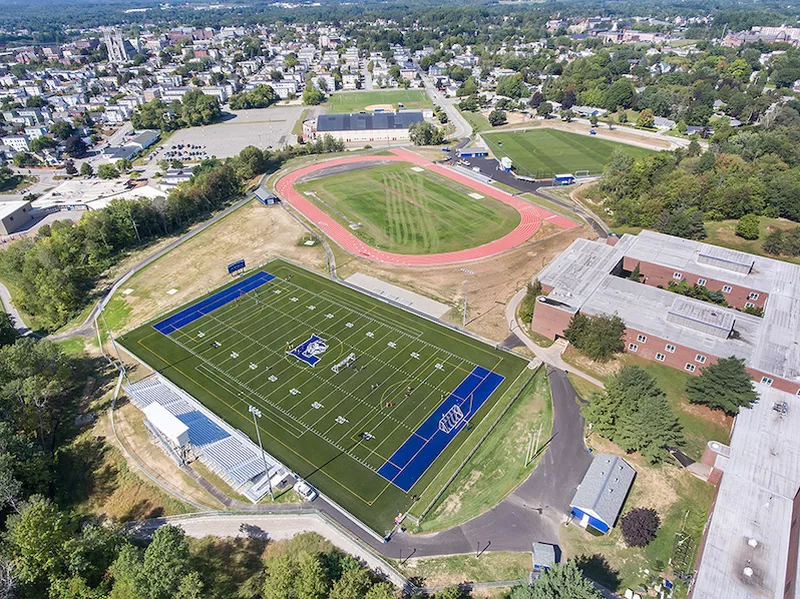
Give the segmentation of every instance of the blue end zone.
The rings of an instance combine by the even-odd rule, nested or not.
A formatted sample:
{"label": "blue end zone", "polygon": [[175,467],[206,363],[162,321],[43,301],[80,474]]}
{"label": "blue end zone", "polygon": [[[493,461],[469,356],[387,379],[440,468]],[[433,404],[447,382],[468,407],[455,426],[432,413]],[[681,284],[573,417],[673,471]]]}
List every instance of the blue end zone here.
{"label": "blue end zone", "polygon": [[[504,380],[503,376],[481,367],[476,367],[418,428],[378,471],[380,475],[404,491],[409,491],[453,439]],[[440,422],[456,405],[464,415],[460,420],[453,422],[453,427],[446,433],[440,426]]]}
{"label": "blue end zone", "polygon": [[217,293],[169,317],[152,326],[158,331],[165,335],[169,334],[199,319],[205,315],[233,301],[243,294],[258,288],[276,277],[270,274],[262,271],[256,273]]}

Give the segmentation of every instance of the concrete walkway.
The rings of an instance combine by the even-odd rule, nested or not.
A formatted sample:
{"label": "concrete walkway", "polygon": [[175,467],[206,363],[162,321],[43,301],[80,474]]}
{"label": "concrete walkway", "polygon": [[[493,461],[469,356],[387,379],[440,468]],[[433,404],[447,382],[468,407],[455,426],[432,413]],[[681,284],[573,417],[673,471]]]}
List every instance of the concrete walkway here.
{"label": "concrete walkway", "polygon": [[525,295],[527,288],[523,288],[511,299],[506,308],[506,317],[510,331],[515,335],[542,361],[563,372],[569,372],[582,378],[600,388],[604,388],[604,383],[598,379],[573,367],[564,361],[561,356],[568,343],[559,340],[549,347],[543,347],[536,344],[527,335],[517,319],[517,313],[518,307]]}

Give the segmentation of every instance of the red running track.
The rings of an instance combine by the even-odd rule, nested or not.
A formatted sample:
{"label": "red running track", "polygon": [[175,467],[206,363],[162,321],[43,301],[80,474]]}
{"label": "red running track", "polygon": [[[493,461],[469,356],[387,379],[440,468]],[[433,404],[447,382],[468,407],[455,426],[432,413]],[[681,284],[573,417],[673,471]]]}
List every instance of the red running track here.
{"label": "red running track", "polygon": [[[550,212],[498,189],[457,172],[451,168],[436,164],[408,150],[394,149],[392,155],[376,156],[355,156],[335,159],[309,165],[285,175],[276,183],[276,192],[282,199],[287,200],[308,219],[319,227],[332,239],[350,253],[378,262],[409,266],[426,266],[451,264],[472,261],[492,256],[511,249],[528,240],[540,227],[542,220],[546,220],[563,229],[568,229],[578,226],[575,222]],[[477,247],[446,253],[420,255],[392,253],[376,249],[359,240],[350,230],[340,224],[293,188],[297,180],[318,170],[344,164],[369,162],[370,161],[401,161],[408,162],[444,176],[482,194],[496,199],[515,208],[521,214],[521,222],[515,229],[501,238]]]}

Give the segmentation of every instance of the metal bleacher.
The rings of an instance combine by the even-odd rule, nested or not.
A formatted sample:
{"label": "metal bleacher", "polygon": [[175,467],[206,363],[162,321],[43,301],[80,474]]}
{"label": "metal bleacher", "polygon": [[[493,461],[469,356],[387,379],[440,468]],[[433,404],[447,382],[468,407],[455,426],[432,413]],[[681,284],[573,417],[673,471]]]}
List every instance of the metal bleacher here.
{"label": "metal bleacher", "polygon": [[187,426],[191,448],[205,464],[234,488],[255,503],[266,494],[264,456],[271,476],[284,467],[267,454],[261,455],[259,448],[246,436],[224,422],[189,395],[157,375],[152,375],[144,379],[127,384],[124,388],[137,408],[142,409],[153,403],[160,404]]}

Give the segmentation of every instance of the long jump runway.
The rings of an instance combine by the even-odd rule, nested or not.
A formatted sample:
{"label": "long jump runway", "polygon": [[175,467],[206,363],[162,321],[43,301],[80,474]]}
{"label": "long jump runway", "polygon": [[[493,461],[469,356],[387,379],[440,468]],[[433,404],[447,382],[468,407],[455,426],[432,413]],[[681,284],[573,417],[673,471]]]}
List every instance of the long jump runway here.
{"label": "long jump runway", "polygon": [[[574,222],[458,172],[448,167],[434,163],[410,151],[403,149],[393,149],[391,155],[345,157],[317,163],[298,169],[280,178],[275,186],[277,194],[323,230],[329,237],[348,252],[373,261],[406,266],[428,266],[452,264],[477,260],[490,257],[514,248],[528,240],[540,228],[543,219],[562,229],[569,229],[580,226]],[[371,161],[379,162],[392,161],[408,162],[446,177],[458,183],[515,208],[521,215],[520,224],[505,236],[477,247],[446,253],[419,255],[400,254],[382,251],[369,246],[294,189],[296,181],[314,172],[334,166]]]}

